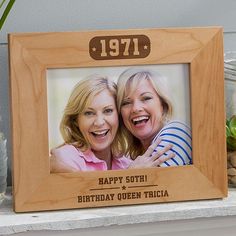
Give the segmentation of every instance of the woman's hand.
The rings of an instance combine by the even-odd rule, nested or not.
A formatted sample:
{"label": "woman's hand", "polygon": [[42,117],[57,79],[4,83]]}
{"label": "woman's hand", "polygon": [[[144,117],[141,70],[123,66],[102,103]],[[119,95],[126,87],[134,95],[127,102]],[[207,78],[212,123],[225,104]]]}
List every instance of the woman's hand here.
{"label": "woman's hand", "polygon": [[149,147],[143,155],[139,156],[132,162],[128,168],[140,168],[157,167],[164,162],[174,157],[176,155],[172,152],[170,153],[166,156],[162,155],[166,152],[170,150],[173,146],[174,145],[169,144],[159,151],[155,151],[156,148],[161,141],[161,139],[157,139],[153,144],[149,146]]}
{"label": "woman's hand", "polygon": [[67,173],[79,171],[74,168],[68,165],[67,165],[62,161],[58,158],[57,158],[53,155],[51,156],[50,157],[50,172],[53,173]]}

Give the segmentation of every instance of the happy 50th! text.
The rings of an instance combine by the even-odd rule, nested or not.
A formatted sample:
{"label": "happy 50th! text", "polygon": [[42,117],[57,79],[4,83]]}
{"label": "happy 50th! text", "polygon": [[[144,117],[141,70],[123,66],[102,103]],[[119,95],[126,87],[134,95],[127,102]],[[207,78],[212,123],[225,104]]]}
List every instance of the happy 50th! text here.
{"label": "happy 50th! text", "polygon": [[[147,175],[133,175],[131,176],[118,176],[110,177],[98,178],[98,188],[90,189],[93,193],[85,195],[81,195],[77,196],[78,203],[91,202],[116,201],[127,200],[146,198],[168,198],[169,194],[168,190],[159,188],[157,185],[148,184],[148,180]],[[105,193],[108,190],[114,190],[121,190],[121,192]],[[141,186],[145,190],[139,191],[135,191],[135,188],[139,190]],[[109,186],[114,186],[115,184],[120,186],[111,187]],[[135,183],[135,185],[130,185],[130,183]],[[97,190],[100,193],[96,193]],[[104,193],[101,193],[102,190]]]}

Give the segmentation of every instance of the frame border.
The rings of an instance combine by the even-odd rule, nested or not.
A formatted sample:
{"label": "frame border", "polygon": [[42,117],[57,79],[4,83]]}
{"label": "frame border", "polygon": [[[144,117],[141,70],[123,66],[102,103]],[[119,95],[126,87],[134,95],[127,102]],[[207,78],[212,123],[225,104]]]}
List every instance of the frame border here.
{"label": "frame border", "polygon": [[[223,35],[221,27],[208,27],[204,28],[176,28],[125,30],[116,30],[81,32],[27,33],[19,34],[9,34],[11,114],[13,169],[13,181],[14,211],[19,212],[92,207],[178,201],[221,198],[227,197],[227,167],[225,133],[224,87],[223,58]],[[139,65],[172,64],[175,63],[188,63],[190,67],[190,83],[193,165],[176,167],[104,171],[50,174],[49,160],[48,139],[46,70],[54,68],[67,68]],[[145,58],[106,60],[95,60],[89,56],[89,42],[93,37],[114,36],[121,35],[145,35],[151,40],[151,53]],[[125,180],[131,176],[140,176],[140,173],[147,176],[149,185],[154,185],[148,189],[141,184],[136,188],[135,192],[156,191],[158,185],[159,196],[128,199],[128,194],[136,183],[125,183],[127,189],[121,189],[121,185],[111,184],[101,187],[97,194],[120,194],[127,195],[126,199],[111,201],[112,200],[78,203],[78,196],[85,194],[90,194],[88,186],[92,189],[98,187],[98,178],[106,178],[121,177]],[[164,196],[164,191],[168,191],[168,196]]]}

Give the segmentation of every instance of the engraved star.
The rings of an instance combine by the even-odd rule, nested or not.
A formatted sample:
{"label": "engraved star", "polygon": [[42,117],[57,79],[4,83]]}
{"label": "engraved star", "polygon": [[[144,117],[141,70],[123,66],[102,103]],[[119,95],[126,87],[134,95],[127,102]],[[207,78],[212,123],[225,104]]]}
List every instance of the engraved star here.
{"label": "engraved star", "polygon": [[147,50],[148,48],[148,46],[146,45],[144,45],[144,49]]}
{"label": "engraved star", "polygon": [[92,50],[94,53],[96,51],[96,47],[93,47]]}
{"label": "engraved star", "polygon": [[122,190],[126,190],[126,186],[122,186]]}

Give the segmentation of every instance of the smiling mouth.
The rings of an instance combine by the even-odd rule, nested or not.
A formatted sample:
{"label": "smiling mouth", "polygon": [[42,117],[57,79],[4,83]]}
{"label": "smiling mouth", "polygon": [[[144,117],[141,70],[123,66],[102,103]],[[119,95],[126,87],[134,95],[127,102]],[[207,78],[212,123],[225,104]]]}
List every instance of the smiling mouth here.
{"label": "smiling mouth", "polygon": [[91,132],[91,134],[95,137],[105,137],[108,133],[110,131],[108,128],[107,130],[95,131]]}
{"label": "smiling mouth", "polygon": [[147,123],[150,118],[149,116],[142,116],[135,118],[131,119],[132,123],[135,125],[142,124],[143,123]]}

